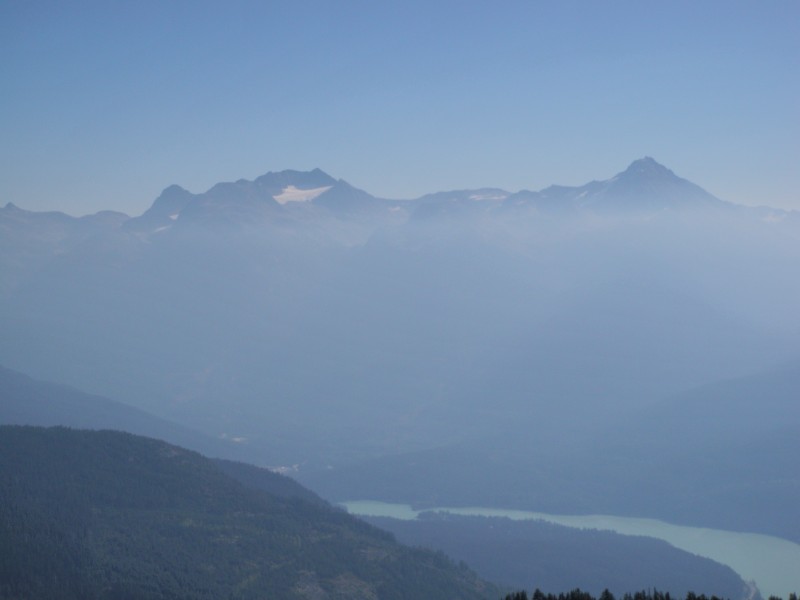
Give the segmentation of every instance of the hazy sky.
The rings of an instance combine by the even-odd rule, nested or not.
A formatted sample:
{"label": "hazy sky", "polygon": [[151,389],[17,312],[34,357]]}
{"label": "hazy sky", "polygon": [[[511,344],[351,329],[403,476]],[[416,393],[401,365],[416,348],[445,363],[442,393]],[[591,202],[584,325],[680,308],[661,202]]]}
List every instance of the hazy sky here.
{"label": "hazy sky", "polygon": [[665,1],[507,2],[324,1],[216,2],[0,0],[0,205],[10,201],[30,210],[56,209],[78,215],[109,207],[136,215],[144,211],[163,188],[175,182],[197,193],[220,181],[255,177],[270,170],[319,168],[377,195],[408,198],[443,189],[494,186],[514,191],[607,178],[646,154],[725,200],[800,208],[800,2]]}

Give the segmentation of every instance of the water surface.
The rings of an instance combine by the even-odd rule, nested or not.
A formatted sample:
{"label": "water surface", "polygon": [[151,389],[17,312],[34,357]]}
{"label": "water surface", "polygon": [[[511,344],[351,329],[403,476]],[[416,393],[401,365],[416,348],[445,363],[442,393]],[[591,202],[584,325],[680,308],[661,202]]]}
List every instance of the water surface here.
{"label": "water surface", "polygon": [[[620,534],[645,536],[661,539],[678,548],[716,561],[730,567],[746,581],[755,582],[764,598],[774,595],[788,598],[789,593],[800,591],[800,545],[774,536],[676,525],[653,519],[621,517],[605,515],[556,515],[527,511],[476,507],[458,508],[441,507],[426,510],[465,516],[502,517],[518,520],[540,520],[575,528],[609,530]],[[405,504],[396,504],[373,501],[349,501],[341,504],[351,513],[356,515],[389,517],[406,520],[415,520],[422,511],[417,511]]]}

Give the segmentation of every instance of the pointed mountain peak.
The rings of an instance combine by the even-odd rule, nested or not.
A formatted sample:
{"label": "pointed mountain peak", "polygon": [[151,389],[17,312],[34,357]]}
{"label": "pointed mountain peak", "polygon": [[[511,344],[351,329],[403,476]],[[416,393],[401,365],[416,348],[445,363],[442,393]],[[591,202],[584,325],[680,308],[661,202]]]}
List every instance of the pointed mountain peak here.
{"label": "pointed mountain peak", "polygon": [[172,184],[164,189],[161,193],[156,201],[160,199],[166,199],[179,197],[183,197],[187,195],[192,195],[189,191],[177,184]]}
{"label": "pointed mountain peak", "polygon": [[565,210],[574,209],[615,214],[654,214],[666,210],[677,210],[727,206],[724,202],[716,198],[695,184],[678,176],[671,170],[650,157],[646,156],[632,162],[626,169],[608,180],[594,181],[579,187],[551,186],[537,193],[515,194],[512,202],[535,205],[545,210]]}
{"label": "pointed mountain peak", "polygon": [[321,169],[319,168],[314,168],[310,173],[316,176],[331,178],[331,176],[329,175]]}
{"label": "pointed mountain peak", "polygon": [[602,206],[615,209],[656,210],[703,207],[722,202],[693,183],[676,175],[673,171],[659,163],[651,157],[647,156],[631,163],[627,169],[608,181],[595,183],[598,189],[590,195],[595,206]]}
{"label": "pointed mountain peak", "polygon": [[674,172],[659,163],[651,157],[647,156],[631,163],[625,171],[619,175],[625,176],[648,177],[658,176],[661,177],[676,177]]}
{"label": "pointed mountain peak", "polygon": [[164,189],[152,205],[150,211],[155,210],[159,212],[171,211],[174,212],[181,210],[191,199],[194,195],[184,188],[176,184],[173,184]]}
{"label": "pointed mountain peak", "polygon": [[173,184],[164,189],[149,208],[142,215],[126,220],[122,227],[130,231],[151,231],[172,223],[183,209],[191,202],[195,195],[179,185]]}

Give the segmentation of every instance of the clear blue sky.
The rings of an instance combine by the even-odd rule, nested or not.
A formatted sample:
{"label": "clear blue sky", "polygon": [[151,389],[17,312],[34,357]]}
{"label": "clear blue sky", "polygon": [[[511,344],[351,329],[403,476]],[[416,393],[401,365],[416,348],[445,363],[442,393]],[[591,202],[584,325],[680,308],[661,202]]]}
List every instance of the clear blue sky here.
{"label": "clear blue sky", "polygon": [[320,168],[378,196],[412,197],[436,190],[488,186],[512,190],[541,188],[552,183],[572,185],[609,177],[646,154],[727,201],[800,208],[800,2],[666,1],[441,2],[325,1],[213,2],[0,0],[0,205],[10,201],[30,210],[61,210],[78,216],[108,207],[137,215],[145,210],[163,188],[175,182],[197,193],[220,181],[255,177],[269,170]]}

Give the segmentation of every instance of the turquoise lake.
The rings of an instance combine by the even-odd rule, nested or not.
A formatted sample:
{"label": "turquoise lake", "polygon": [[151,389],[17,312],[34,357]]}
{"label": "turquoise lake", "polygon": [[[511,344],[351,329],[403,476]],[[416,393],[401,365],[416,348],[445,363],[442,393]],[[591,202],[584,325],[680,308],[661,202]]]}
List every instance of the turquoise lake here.
{"label": "turquoise lake", "polygon": [[[678,548],[716,561],[730,567],[746,581],[754,581],[765,599],[772,595],[788,598],[789,593],[800,591],[800,545],[774,536],[676,525],[653,519],[620,517],[603,515],[583,515],[579,516],[557,515],[526,511],[475,507],[459,508],[440,507],[426,510],[466,516],[503,517],[515,520],[540,520],[575,528],[608,530],[625,535],[645,536],[661,539]],[[341,503],[348,512],[356,515],[389,517],[413,521],[422,511],[416,511],[408,505],[362,500]]]}

